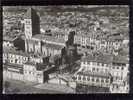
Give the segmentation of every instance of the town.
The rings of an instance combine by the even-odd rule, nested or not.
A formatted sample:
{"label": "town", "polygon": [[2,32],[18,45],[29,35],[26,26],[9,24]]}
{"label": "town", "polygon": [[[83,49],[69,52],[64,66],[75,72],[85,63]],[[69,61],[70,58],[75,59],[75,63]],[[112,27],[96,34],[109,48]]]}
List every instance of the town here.
{"label": "town", "polygon": [[[33,7],[27,7],[22,13],[17,13],[10,11],[4,9],[3,12],[3,78],[4,82],[5,86],[4,93],[20,93],[24,92],[29,93],[49,93],[51,91],[50,93],[128,93],[129,91],[129,35],[129,25],[128,21],[130,16],[124,13],[128,11],[128,7],[114,7],[107,9],[105,9],[109,7],[102,8],[98,8],[97,11],[92,11],[95,9],[84,7],[82,10],[79,6],[80,11],[72,9],[78,9],[78,7],[68,7],[69,11],[66,6],[62,7],[55,7],[55,12],[52,12],[49,8],[51,7],[41,7],[47,11],[44,11],[39,13],[40,7],[37,9]],[[19,82],[23,85],[27,84],[27,92],[20,89],[18,84],[18,89],[11,91],[10,89],[6,89],[6,87],[10,81],[15,82]],[[108,12],[106,10],[110,10],[110,15],[107,15]],[[32,88],[32,92],[28,87]],[[6,82],[7,79],[9,82]]]}

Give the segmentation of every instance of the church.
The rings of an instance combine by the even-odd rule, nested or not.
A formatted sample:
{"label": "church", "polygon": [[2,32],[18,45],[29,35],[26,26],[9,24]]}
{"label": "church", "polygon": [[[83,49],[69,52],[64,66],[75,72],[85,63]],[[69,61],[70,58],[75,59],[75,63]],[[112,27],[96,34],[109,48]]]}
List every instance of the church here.
{"label": "church", "polygon": [[52,56],[59,54],[61,54],[62,47],[63,49],[65,45],[65,40],[62,38],[57,38],[53,36],[50,36],[43,34],[40,33],[40,20],[39,16],[36,11],[32,8],[29,8],[26,14],[25,15],[24,19],[25,27],[24,25],[25,35],[25,52],[37,55]]}

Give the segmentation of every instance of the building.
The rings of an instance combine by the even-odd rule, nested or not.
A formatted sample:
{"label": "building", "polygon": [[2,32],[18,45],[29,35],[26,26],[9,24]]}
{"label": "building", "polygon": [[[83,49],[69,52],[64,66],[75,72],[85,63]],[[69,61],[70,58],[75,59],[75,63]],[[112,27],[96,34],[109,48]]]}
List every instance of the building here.
{"label": "building", "polygon": [[110,68],[112,61],[113,57],[112,59],[111,55],[107,54],[101,54],[103,53],[96,54],[98,53],[93,53],[93,54],[86,56],[84,56],[81,60],[81,68],[79,70],[85,69],[86,70],[93,72],[108,73],[109,73]]}
{"label": "building", "polygon": [[26,39],[31,39],[33,35],[38,34],[40,34],[40,19],[37,13],[33,8],[29,8],[27,12],[24,17],[25,24],[24,27],[25,31],[25,35]]}
{"label": "building", "polygon": [[82,72],[78,72],[75,77],[75,80],[77,84],[79,84],[89,86],[105,87],[109,87],[111,82],[111,78],[110,74],[97,73],[93,72],[86,71]]}
{"label": "building", "polygon": [[17,38],[13,37],[15,38],[7,36],[3,36],[3,47],[13,47],[14,45],[14,40]]}
{"label": "building", "polygon": [[75,82],[76,80],[77,84],[81,84],[89,86],[94,86],[101,87],[105,88],[103,87],[109,88],[109,87],[111,83],[111,75],[109,71],[110,71],[110,67],[112,62],[110,61],[112,61],[112,57],[109,56],[111,55],[105,54],[104,55],[100,54],[97,55],[95,54],[91,55],[89,55],[82,58],[81,61],[81,66],[79,70],[75,73],[74,78],[75,76]]}
{"label": "building", "polygon": [[112,63],[111,70],[110,71],[113,78],[113,82],[110,88],[111,90],[111,92],[116,93],[122,93],[120,92],[124,93],[128,93],[129,91],[129,60],[125,58],[127,57],[123,56],[117,55],[119,56],[115,56]]}
{"label": "building", "polygon": [[17,80],[18,80],[22,81],[23,79],[23,66],[18,64],[7,63],[5,64],[7,65],[3,64],[3,77],[6,78]]}
{"label": "building", "polygon": [[48,64],[38,63],[30,62],[26,62],[23,67],[24,67],[24,79],[25,81],[29,81],[39,83],[43,83],[48,81],[48,74],[52,72],[53,71],[55,67],[54,66],[46,65]]}
{"label": "building", "polygon": [[[39,18],[36,12],[31,7],[27,12],[25,16],[26,16],[25,19],[25,39],[26,37],[25,42],[25,51],[29,53],[37,54],[41,55],[43,54],[45,56],[54,56],[56,54],[61,54],[61,51],[64,46],[65,46],[65,42],[64,38],[59,37],[62,35],[56,34],[58,33],[50,35],[46,34],[40,34],[39,29],[40,31],[39,25],[40,27]],[[34,16],[35,18],[37,17],[36,21],[34,21]]]}
{"label": "building", "polygon": [[81,60],[81,64],[79,69],[74,75],[74,79],[77,83],[78,86],[80,84],[90,86],[105,87],[109,89],[108,93],[109,92],[114,93],[128,93],[129,91],[129,63],[128,59],[125,58],[125,56],[119,56],[121,55],[116,56],[112,56],[108,54],[99,54],[95,53],[90,55],[84,56]]}
{"label": "building", "polygon": [[28,61],[29,57],[29,55],[28,54],[21,51],[17,51],[16,48],[12,48],[7,47],[3,48],[3,63],[7,63],[6,62],[13,64],[23,65],[24,63]]}

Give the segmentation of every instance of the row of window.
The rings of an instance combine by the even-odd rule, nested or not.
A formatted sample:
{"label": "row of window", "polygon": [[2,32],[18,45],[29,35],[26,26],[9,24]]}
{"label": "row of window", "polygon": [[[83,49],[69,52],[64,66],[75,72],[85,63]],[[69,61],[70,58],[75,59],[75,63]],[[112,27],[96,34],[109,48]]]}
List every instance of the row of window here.
{"label": "row of window", "polygon": [[88,70],[92,72],[108,72],[108,69],[104,69],[102,68],[103,69],[99,68],[92,67],[94,68],[88,68],[87,66],[86,70]]}
{"label": "row of window", "polygon": [[27,71],[25,70],[24,72],[25,74],[36,75],[36,73],[32,71]]}
{"label": "row of window", "polygon": [[[74,37],[74,42],[85,42],[83,43],[87,42],[87,43],[91,41],[93,41],[91,38],[86,38],[78,37]],[[101,44],[114,45],[121,45],[117,42],[111,42],[101,41],[102,42],[99,44],[103,45]],[[94,40],[94,42],[95,41],[97,40]]]}
{"label": "row of window", "polygon": [[117,69],[124,70],[124,66],[113,66],[112,69]]}
{"label": "row of window", "polygon": [[11,55],[10,53],[9,57],[11,58],[15,58],[22,59],[26,61],[28,59],[26,57],[20,56],[16,55],[18,56],[14,55]]}
{"label": "row of window", "polygon": [[82,76],[84,77],[78,76],[77,75],[77,80],[88,81],[96,82],[107,83],[109,82],[109,79],[102,78],[98,78],[94,77],[96,78],[92,77],[88,77]]}
{"label": "row of window", "polygon": [[106,68],[107,64],[95,62],[82,62],[83,64],[90,65],[101,66],[105,66]]}

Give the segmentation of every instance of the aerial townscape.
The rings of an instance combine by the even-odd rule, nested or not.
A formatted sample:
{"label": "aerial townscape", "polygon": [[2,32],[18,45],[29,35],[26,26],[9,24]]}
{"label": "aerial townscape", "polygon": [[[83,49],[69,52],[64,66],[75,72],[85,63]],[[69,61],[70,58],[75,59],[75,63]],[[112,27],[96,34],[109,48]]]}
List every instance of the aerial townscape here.
{"label": "aerial townscape", "polygon": [[101,5],[97,6],[82,6],[76,5],[78,6],[3,6],[3,93],[11,94],[18,93],[42,93],[46,94],[49,93],[58,94],[70,93],[74,94],[83,93],[129,93],[129,78],[130,74],[129,67],[129,10],[128,6],[105,6]]}

